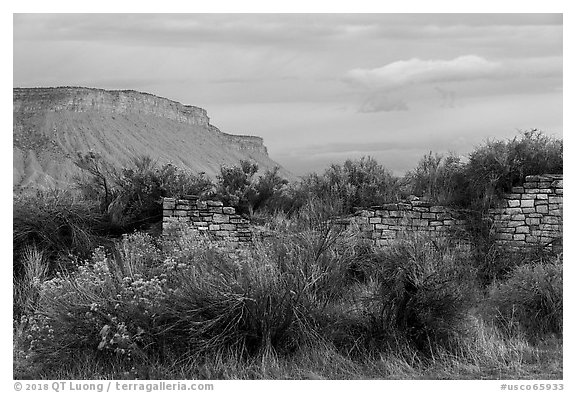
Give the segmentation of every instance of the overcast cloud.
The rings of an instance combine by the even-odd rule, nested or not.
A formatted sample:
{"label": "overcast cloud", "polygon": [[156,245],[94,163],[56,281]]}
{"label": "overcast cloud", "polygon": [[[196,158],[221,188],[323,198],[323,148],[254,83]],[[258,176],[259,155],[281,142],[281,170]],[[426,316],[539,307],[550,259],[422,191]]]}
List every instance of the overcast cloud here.
{"label": "overcast cloud", "polygon": [[548,133],[562,137],[562,16],[557,14],[449,14],[420,14],[190,15],[151,14],[131,15],[97,14],[16,14],[14,18],[14,86],[23,87],[72,85],[114,89],[134,89],[205,108],[215,125],[225,132],[261,135],[264,139],[271,157],[296,174],[324,169],[329,163],[370,154],[392,170],[400,173],[413,167],[420,156],[431,150],[466,154],[485,139],[513,137],[520,130],[539,128]]}

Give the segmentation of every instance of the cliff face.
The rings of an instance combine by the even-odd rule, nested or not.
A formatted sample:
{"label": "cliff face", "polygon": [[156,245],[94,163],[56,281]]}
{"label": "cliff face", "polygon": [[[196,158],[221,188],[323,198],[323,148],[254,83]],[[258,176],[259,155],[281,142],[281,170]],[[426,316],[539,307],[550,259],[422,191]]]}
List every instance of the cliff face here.
{"label": "cliff face", "polygon": [[[14,143],[14,187],[69,187],[78,171],[74,163],[77,153],[92,151],[100,153],[104,159],[117,166],[125,166],[132,157],[144,155],[152,156],[160,164],[169,162],[195,172],[204,172],[210,176],[216,176],[221,165],[233,165],[245,159],[256,161],[262,171],[278,165],[268,157],[267,150],[261,137],[226,134],[212,125],[206,111],[198,107],[186,105],[150,94],[133,91],[110,91],[78,87],[60,87],[56,88],[17,88],[13,89]],[[293,177],[288,171],[280,170],[285,177]]]}
{"label": "cliff face", "polygon": [[15,88],[13,92],[13,111],[23,113],[58,112],[64,111],[79,112],[88,112],[93,111],[117,114],[142,114],[151,115],[193,125],[209,126],[209,120],[206,110],[198,107],[186,105],[150,94],[133,91],[108,91],[100,89],[69,87],[62,87],[58,88]]}

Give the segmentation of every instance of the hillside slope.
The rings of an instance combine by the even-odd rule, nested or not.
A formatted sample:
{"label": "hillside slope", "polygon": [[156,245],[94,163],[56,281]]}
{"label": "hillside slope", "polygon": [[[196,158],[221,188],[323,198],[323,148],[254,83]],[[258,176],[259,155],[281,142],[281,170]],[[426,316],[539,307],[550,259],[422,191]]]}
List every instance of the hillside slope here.
{"label": "hillside slope", "polygon": [[[134,91],[113,91],[76,87],[60,87],[56,88],[13,88],[13,184],[15,188],[38,187],[69,188],[78,169],[73,161],[79,152],[97,151],[108,162],[118,167],[126,165],[133,156],[149,155],[160,164],[168,163],[197,172],[203,172],[214,178],[222,165],[235,165],[241,160],[251,160],[257,162],[262,171],[279,165],[270,159],[261,137],[225,134],[212,125],[204,109],[185,105],[160,97]],[[280,172],[286,178],[294,177],[282,168]]]}

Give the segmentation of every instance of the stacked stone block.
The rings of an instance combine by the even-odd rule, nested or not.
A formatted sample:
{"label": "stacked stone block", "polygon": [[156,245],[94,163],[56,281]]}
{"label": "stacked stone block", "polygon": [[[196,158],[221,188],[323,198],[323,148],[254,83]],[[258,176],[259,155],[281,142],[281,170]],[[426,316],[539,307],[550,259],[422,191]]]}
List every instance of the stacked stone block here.
{"label": "stacked stone block", "polygon": [[522,186],[512,188],[512,192],[505,195],[501,206],[488,212],[493,222],[493,232],[497,242],[501,247],[515,249],[538,245],[548,247],[561,248],[563,233],[563,174],[548,174],[550,175],[527,176]]}
{"label": "stacked stone block", "polygon": [[187,230],[187,234],[191,236],[199,236],[203,234],[214,240],[223,242],[228,246],[234,248],[250,243],[252,239],[252,232],[250,228],[250,221],[237,214],[235,208],[224,206],[222,202],[218,201],[202,201],[194,196],[188,196],[182,199],[164,198],[163,203],[163,233],[168,234],[172,231],[176,231],[184,226]]}
{"label": "stacked stone block", "polygon": [[375,246],[384,246],[410,232],[426,232],[446,237],[449,233],[465,231],[466,221],[459,218],[459,213],[445,206],[436,206],[424,201],[411,201],[399,203],[388,204],[357,212],[354,220],[358,225],[364,237],[371,240]]}

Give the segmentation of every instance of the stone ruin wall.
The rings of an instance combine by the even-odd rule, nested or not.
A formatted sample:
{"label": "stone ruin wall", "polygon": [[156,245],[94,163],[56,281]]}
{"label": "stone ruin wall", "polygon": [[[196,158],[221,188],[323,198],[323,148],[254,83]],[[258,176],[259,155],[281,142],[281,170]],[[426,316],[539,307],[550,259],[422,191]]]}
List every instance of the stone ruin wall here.
{"label": "stone ruin wall", "polygon": [[505,195],[501,206],[490,210],[489,214],[493,221],[493,230],[497,243],[504,248],[517,249],[535,245],[548,246],[558,249],[562,248],[563,226],[563,175],[552,175],[527,176],[523,186],[512,188],[512,192]]}
{"label": "stone ruin wall", "polygon": [[433,205],[423,201],[410,201],[401,203],[387,204],[369,209],[358,211],[352,221],[357,224],[364,238],[371,240],[375,246],[385,246],[392,241],[410,232],[422,232],[440,236],[464,234],[466,221],[460,218],[459,213],[447,207]]}
{"label": "stone ruin wall", "polygon": [[[501,206],[490,210],[487,217],[492,223],[492,232],[498,245],[506,249],[515,250],[537,245],[561,247],[563,232],[563,175],[542,175],[540,176],[527,176],[523,186],[513,188],[511,193],[505,195]],[[443,206],[433,205],[424,201],[411,201],[383,205],[361,210],[351,217],[336,220],[340,225],[356,225],[362,236],[376,246],[381,247],[405,235],[416,231],[441,236],[455,236],[463,239],[467,237],[466,226],[467,222],[459,211]],[[210,238],[222,242],[232,248],[244,247],[250,244],[254,235],[254,229],[249,220],[237,214],[234,208],[223,206],[223,202],[211,201],[201,201],[194,197],[183,199],[164,198],[163,207],[163,233],[170,234],[186,225],[192,235],[208,234]]]}
{"label": "stone ruin wall", "polygon": [[164,198],[163,203],[163,217],[162,230],[165,235],[176,235],[184,226],[187,230],[187,235],[194,236],[199,236],[204,233],[211,239],[220,242],[233,249],[237,248],[250,243],[252,239],[252,233],[250,221],[237,214],[235,208],[223,206],[223,203],[218,201],[200,201],[197,197],[191,196],[184,199]]}

